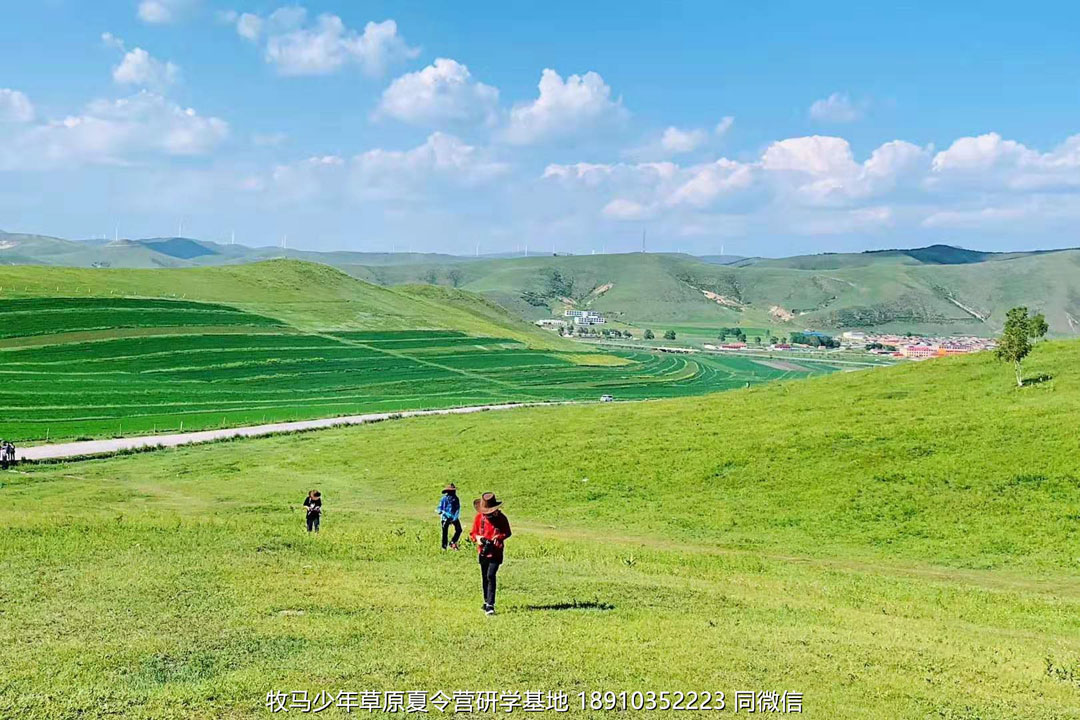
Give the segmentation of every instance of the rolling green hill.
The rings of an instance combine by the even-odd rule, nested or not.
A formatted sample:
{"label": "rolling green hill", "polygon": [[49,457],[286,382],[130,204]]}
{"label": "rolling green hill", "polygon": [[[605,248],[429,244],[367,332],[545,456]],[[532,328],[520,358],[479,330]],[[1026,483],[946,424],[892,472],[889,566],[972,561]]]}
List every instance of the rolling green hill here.
{"label": "rolling green hill", "polygon": [[[183,238],[80,242],[37,236],[0,233],[0,263],[123,268],[176,268],[236,265],[283,257],[315,261],[343,269],[355,277],[378,285],[427,284],[476,292],[519,317],[535,320],[570,307],[587,307],[608,313],[616,320],[634,326],[697,327],[708,333],[719,326],[770,327],[781,334],[804,329],[837,330],[856,328],[893,332],[993,335],[1000,331],[1006,310],[1020,303],[1045,313],[1055,336],[1080,334],[1080,288],[1075,281],[1080,265],[1080,250],[992,253],[939,245],[923,248],[813,255],[788,258],[700,258],[669,254],[639,254],[485,259],[405,253],[314,252],[226,245]],[[425,299],[408,290],[417,302]]]}
{"label": "rolling green hill", "polygon": [[867,253],[850,256],[815,256],[785,265],[785,261],[754,261],[736,266],[711,264],[683,255],[645,254],[528,258],[471,262],[459,265],[420,264],[392,267],[342,266],[349,273],[377,283],[424,282],[455,286],[479,293],[529,318],[549,316],[567,307],[590,308],[608,313],[613,319],[641,327],[685,325],[771,327],[779,330],[866,328],[895,332],[992,335],[999,332],[1007,309],[1022,304],[1045,313],[1055,335],[1073,335],[1080,331],[1080,250],[990,256],[931,248],[920,251]]}
{"label": "rolling green hill", "polygon": [[55,297],[163,298],[222,303],[254,313],[274,317],[302,330],[354,329],[382,330],[443,329],[479,335],[509,337],[535,347],[573,348],[550,333],[542,332],[478,296],[459,290],[424,291],[413,288],[385,288],[358,280],[328,266],[290,260],[277,260],[258,263],[203,268],[151,270],[25,266],[0,266],[0,300],[16,298]]}
{"label": "rolling green hill", "polygon": [[[423,419],[145,454],[79,464],[27,467],[0,475],[0,678],[0,716],[106,718],[266,717],[270,691],[332,692],[331,702],[364,691],[566,692],[573,717],[599,717],[600,712],[580,709],[578,692],[723,692],[732,715],[737,691],[801,692],[803,717],[855,719],[1075,720],[1080,714],[1080,470],[1073,417],[1080,400],[1080,343],[1040,343],[1027,365],[1043,381],[1017,390],[1008,370],[987,353],[689,399]],[[484,490],[496,490],[515,530],[499,578],[498,616],[481,615],[478,572],[471,552],[440,553],[434,509],[442,485],[453,480],[466,502]],[[298,503],[313,486],[323,492],[326,511],[320,535],[306,536]],[[656,717],[631,710],[620,717]]]}

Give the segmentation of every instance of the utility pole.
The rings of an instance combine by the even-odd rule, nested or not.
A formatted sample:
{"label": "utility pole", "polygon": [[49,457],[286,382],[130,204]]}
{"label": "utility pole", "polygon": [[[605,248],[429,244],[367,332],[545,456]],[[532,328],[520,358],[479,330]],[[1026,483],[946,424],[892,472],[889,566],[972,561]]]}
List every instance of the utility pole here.
{"label": "utility pole", "polygon": [[643,229],[642,237],[641,250],[642,254],[646,253],[646,229]]}

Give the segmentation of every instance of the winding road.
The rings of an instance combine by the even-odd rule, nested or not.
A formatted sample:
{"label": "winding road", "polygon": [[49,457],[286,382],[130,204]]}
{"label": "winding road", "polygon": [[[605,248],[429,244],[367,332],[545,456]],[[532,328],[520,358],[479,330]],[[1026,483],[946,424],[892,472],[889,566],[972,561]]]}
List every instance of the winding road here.
{"label": "winding road", "polygon": [[40,445],[16,449],[16,459],[30,461],[57,460],[107,455],[128,451],[150,448],[164,448],[203,443],[243,437],[256,437],[293,432],[372,423],[394,419],[438,415],[451,415],[514,409],[518,408],[577,404],[572,402],[551,402],[547,403],[517,403],[473,406],[447,409],[406,411],[368,414],[191,432]]}

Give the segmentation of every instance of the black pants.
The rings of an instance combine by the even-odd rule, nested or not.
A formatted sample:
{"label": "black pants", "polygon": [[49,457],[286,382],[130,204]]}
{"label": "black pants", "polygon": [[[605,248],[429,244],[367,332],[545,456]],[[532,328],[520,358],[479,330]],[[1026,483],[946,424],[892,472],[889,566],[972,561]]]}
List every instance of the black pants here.
{"label": "black pants", "polygon": [[448,533],[449,527],[453,526],[455,531],[450,543],[456,544],[459,540],[462,533],[462,527],[460,522],[457,518],[452,520],[444,518],[441,525],[442,529],[442,549],[446,549],[448,545]]}
{"label": "black pants", "polygon": [[308,532],[319,532],[320,517],[321,513],[307,513],[307,528]]}
{"label": "black pants", "polygon": [[485,606],[495,607],[496,591],[496,576],[501,563],[492,561],[486,558],[480,557],[479,561],[482,574],[483,592]]}

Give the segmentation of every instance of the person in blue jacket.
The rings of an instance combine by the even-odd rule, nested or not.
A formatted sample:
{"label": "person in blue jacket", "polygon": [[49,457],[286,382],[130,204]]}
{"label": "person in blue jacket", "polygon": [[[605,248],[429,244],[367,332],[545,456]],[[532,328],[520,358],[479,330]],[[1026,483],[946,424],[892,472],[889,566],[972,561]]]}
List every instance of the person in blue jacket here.
{"label": "person in blue jacket", "polygon": [[[454,550],[459,550],[458,542],[462,533],[462,527],[460,521],[460,501],[457,495],[455,485],[451,483],[444,488],[436,513],[440,516],[442,532],[442,549],[446,551],[448,547]],[[451,526],[455,527],[453,537],[448,541],[448,531]]]}

